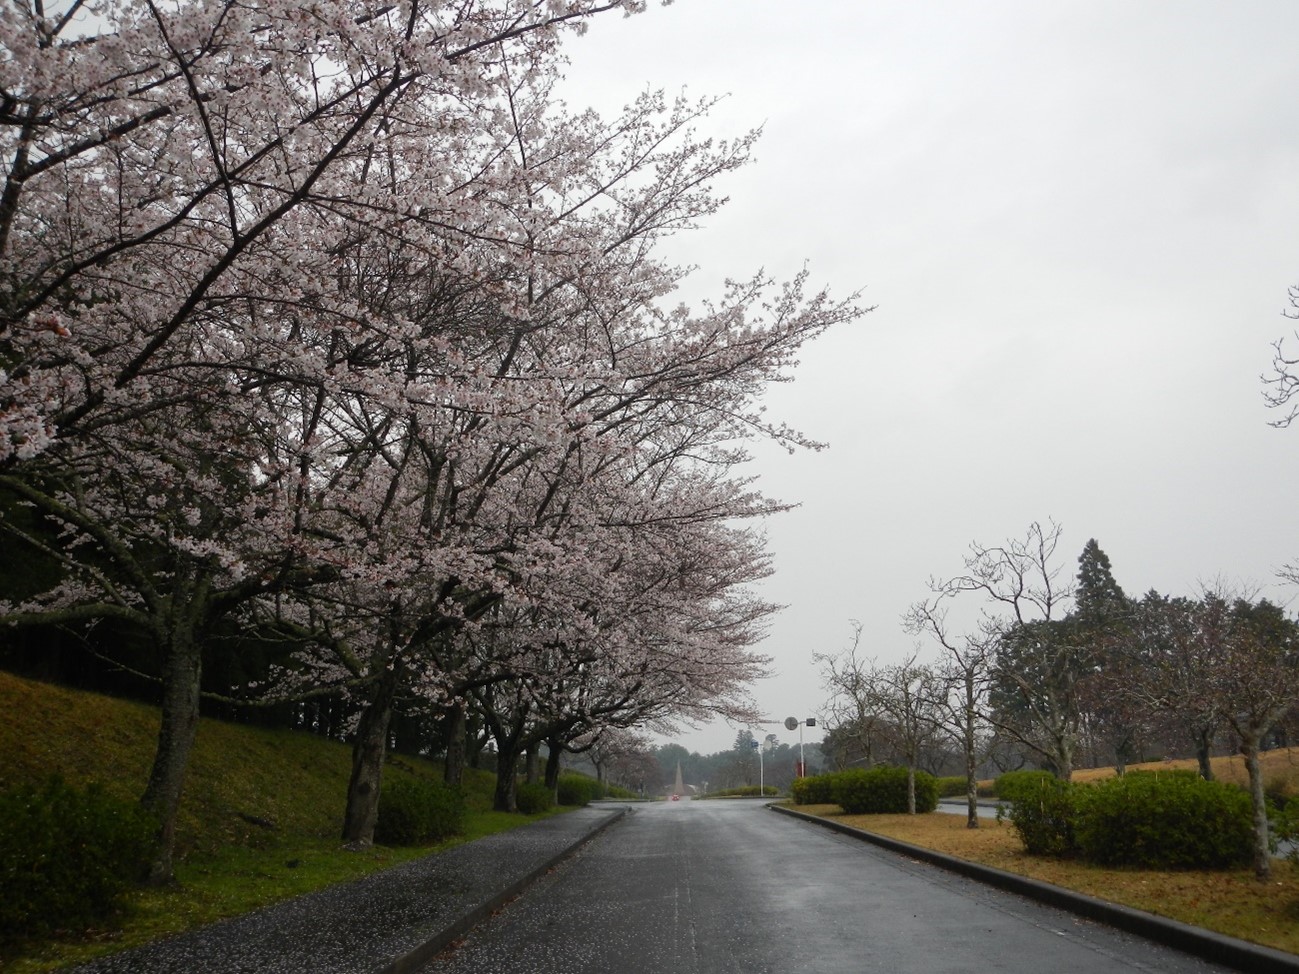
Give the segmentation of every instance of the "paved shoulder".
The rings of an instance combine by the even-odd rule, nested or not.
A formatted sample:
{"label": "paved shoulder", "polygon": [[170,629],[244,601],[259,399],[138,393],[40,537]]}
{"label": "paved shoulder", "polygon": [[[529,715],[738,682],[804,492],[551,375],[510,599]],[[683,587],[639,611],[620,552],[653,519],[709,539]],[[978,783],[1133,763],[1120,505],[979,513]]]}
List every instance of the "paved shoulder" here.
{"label": "paved shoulder", "polygon": [[76,969],[81,974],[213,974],[310,971],[314,974],[364,974],[410,971],[525,887],[607,825],[625,814],[625,808],[582,808],[403,864],[360,880],[335,886],[134,950],[107,957]]}

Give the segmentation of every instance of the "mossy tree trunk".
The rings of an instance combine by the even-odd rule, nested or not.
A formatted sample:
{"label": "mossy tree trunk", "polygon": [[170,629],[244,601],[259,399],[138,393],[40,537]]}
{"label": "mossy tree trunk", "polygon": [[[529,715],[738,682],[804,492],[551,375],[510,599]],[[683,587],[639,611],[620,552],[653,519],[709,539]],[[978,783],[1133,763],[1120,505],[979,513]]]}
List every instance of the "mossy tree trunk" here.
{"label": "mossy tree trunk", "polygon": [[362,712],[358,725],[352,753],[352,768],[348,789],[342,838],[348,848],[359,850],[372,846],[375,826],[377,821],[383,766],[387,748],[387,737],[393,709],[393,702],[400,684],[402,667],[394,661],[381,670],[370,699]]}
{"label": "mossy tree trunk", "polygon": [[1214,774],[1210,760],[1212,741],[1212,729],[1201,727],[1195,732],[1195,748],[1199,772],[1202,778],[1207,781],[1214,781]]}
{"label": "mossy tree trunk", "polygon": [[161,885],[171,882],[174,876],[174,855],[177,820],[186,772],[197,734],[199,717],[202,650],[190,614],[173,611],[167,630],[161,634],[163,658],[161,716],[155,756],[141,804],[158,821],[158,840],[149,874],[150,885]]}
{"label": "mossy tree trunk", "polygon": [[557,739],[553,738],[547,742],[548,751],[544,775],[544,785],[557,795],[558,791],[558,781],[560,773],[563,748]]}
{"label": "mossy tree trunk", "polygon": [[466,761],[467,737],[467,722],[464,701],[458,701],[448,709],[444,733],[445,753],[443,777],[446,784],[456,786],[461,784]]}
{"label": "mossy tree trunk", "polygon": [[496,781],[493,803],[493,810],[507,812],[517,812],[517,795],[516,774],[520,756],[520,750],[516,739],[511,736],[497,739],[497,758]]}
{"label": "mossy tree trunk", "polygon": [[1256,878],[1262,882],[1270,877],[1271,856],[1265,794],[1259,757],[1261,734],[1243,734],[1241,746],[1248,773],[1249,787],[1253,808],[1254,855],[1253,865]]}

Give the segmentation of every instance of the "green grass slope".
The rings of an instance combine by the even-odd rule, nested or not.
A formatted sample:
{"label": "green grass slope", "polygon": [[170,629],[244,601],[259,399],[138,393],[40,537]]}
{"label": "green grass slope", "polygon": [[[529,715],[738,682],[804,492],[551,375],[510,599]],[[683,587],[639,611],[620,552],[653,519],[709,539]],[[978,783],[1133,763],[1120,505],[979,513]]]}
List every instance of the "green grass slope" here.
{"label": "green grass slope", "polygon": [[[47,942],[27,944],[0,959],[0,970],[43,971],[74,963],[380,869],[445,846],[524,824],[527,817],[490,811],[494,776],[467,769],[463,786],[469,813],[465,837],[422,850],[377,848],[361,854],[342,851],[339,841],[351,758],[349,746],[300,732],[270,730],[204,719],[199,728],[178,823],[177,885],[166,890],[141,890],[132,896],[128,913],[104,929],[75,933]],[[110,794],[134,801],[145,788],[158,728],[158,710],[149,706],[22,679],[0,671],[0,788],[40,782],[53,774],[78,787],[97,782]],[[439,777],[441,768],[422,760],[395,756],[385,769],[385,781],[395,777]]]}

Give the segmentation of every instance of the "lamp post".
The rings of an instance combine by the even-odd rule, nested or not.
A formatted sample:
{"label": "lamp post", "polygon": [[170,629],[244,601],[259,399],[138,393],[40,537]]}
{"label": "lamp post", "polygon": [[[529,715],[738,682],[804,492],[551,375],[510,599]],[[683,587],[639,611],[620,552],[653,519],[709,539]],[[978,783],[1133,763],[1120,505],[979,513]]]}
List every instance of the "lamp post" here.
{"label": "lamp post", "polygon": [[791,731],[798,727],[800,736],[799,745],[800,760],[799,765],[799,776],[800,778],[805,776],[805,764],[803,746],[803,726],[816,727],[816,718],[812,717],[801,721],[793,717],[788,717],[784,723],[785,728]]}

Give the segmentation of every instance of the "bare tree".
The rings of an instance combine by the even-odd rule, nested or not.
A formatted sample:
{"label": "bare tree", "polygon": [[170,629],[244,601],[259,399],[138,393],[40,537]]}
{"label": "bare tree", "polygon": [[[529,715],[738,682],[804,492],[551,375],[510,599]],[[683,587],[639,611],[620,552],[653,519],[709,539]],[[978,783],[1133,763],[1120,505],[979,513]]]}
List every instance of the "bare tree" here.
{"label": "bare tree", "polygon": [[981,594],[991,604],[985,611],[985,631],[994,650],[991,660],[989,720],[1009,738],[1028,748],[1065,780],[1071,777],[1079,735],[1078,682],[1086,664],[1061,615],[1073,598],[1072,580],[1064,576],[1055,556],[1062,530],[1054,521],[1031,524],[1023,539],[1011,539],[999,547],[973,543],[965,560],[965,574],[930,585],[945,598],[968,592]]}
{"label": "bare tree", "polygon": [[918,662],[918,656],[914,652],[901,663],[877,668],[867,675],[867,682],[873,689],[874,708],[882,715],[887,734],[904,761],[908,772],[907,809],[909,814],[916,814],[915,773],[922,750],[934,741],[938,728],[937,699],[946,694],[938,692],[940,681],[932,669]]}
{"label": "bare tree", "polygon": [[[1271,371],[1261,377],[1264,384],[1264,401],[1269,408],[1283,410],[1283,414],[1269,424],[1277,428],[1288,428],[1299,415],[1299,359],[1286,352],[1284,339],[1279,339],[1273,343],[1273,357]],[[1299,285],[1289,287],[1288,294],[1290,307],[1282,312],[1285,317],[1299,321]],[[1285,570],[1292,574],[1297,570],[1293,567]],[[1295,337],[1299,339],[1299,331]]]}
{"label": "bare tree", "polygon": [[1299,626],[1269,601],[1227,596],[1221,591],[1206,593],[1200,600],[1167,599],[1150,592],[1142,601],[1136,631],[1148,638],[1138,667],[1131,671],[1128,694],[1151,709],[1172,714],[1194,733],[1203,774],[1209,778],[1208,746],[1220,721],[1233,729],[1248,770],[1254,827],[1254,871],[1261,880],[1270,874],[1269,828],[1259,756],[1268,733],[1299,700]]}
{"label": "bare tree", "polygon": [[1024,625],[1041,620],[1049,621],[1059,618],[1062,610],[1073,598],[1072,579],[1061,579],[1062,566],[1054,562],[1062,528],[1053,521],[1049,521],[1045,527],[1039,522],[1032,522],[1023,539],[1009,539],[1004,545],[988,547],[973,542],[965,561],[966,572],[942,584],[941,590],[952,593],[981,592],[1000,612],[1009,612],[1014,624]]}
{"label": "bare tree", "polygon": [[871,666],[861,649],[862,625],[852,619],[853,636],[850,645],[838,655],[814,654],[813,660],[821,667],[823,688],[830,694],[823,708],[827,721],[827,740],[833,740],[841,744],[840,748],[831,747],[831,758],[841,768],[856,762],[842,751],[853,744],[862,756],[857,760],[869,767],[874,763],[875,749],[882,736],[882,720],[874,704],[873,693],[868,681]]}
{"label": "bare tree", "polygon": [[941,589],[935,596],[912,606],[903,619],[904,629],[913,634],[924,633],[937,642],[944,655],[939,667],[933,711],[937,726],[961,748],[966,779],[967,828],[978,828],[977,800],[978,796],[977,769],[988,741],[986,709],[990,661],[996,633],[985,626],[975,632],[953,637],[949,631],[945,601],[951,596]]}
{"label": "bare tree", "polygon": [[1202,625],[1205,641],[1211,648],[1207,689],[1218,710],[1237,735],[1247,768],[1254,816],[1254,872],[1260,880],[1268,879],[1270,872],[1269,826],[1259,757],[1265,736],[1299,699],[1299,628],[1281,609],[1265,600],[1253,603],[1240,599],[1230,604],[1220,597],[1208,596],[1202,602]]}
{"label": "bare tree", "polygon": [[1203,638],[1201,626],[1202,604],[1193,599],[1171,598],[1152,591],[1135,603],[1130,627],[1102,680],[1119,704],[1135,712],[1164,717],[1189,738],[1195,750],[1200,774],[1206,780],[1214,780],[1210,760],[1212,745],[1224,720],[1207,687],[1213,649]]}
{"label": "bare tree", "polygon": [[881,666],[860,652],[861,625],[854,622],[853,640],[839,656],[816,656],[823,667],[824,684],[832,694],[824,709],[834,717],[838,729],[850,728],[857,739],[868,743],[867,758],[873,757],[873,745],[878,740],[887,743],[908,769],[908,812],[915,814],[915,772],[922,754],[935,738],[938,721],[935,715],[938,679],[931,669],[919,663],[915,652],[898,664]]}

